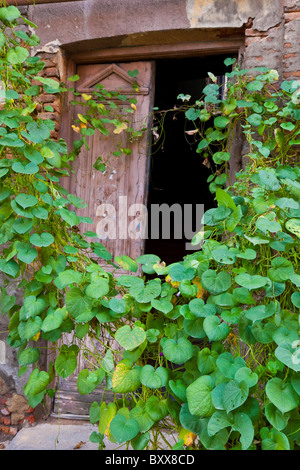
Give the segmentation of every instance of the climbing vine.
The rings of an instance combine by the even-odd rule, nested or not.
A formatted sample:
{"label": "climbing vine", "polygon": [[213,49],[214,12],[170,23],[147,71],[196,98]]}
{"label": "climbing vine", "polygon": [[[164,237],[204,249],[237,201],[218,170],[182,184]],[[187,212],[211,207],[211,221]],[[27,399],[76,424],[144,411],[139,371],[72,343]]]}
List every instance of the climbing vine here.
{"label": "climbing vine", "polygon": [[[299,423],[300,369],[299,309],[300,305],[299,283],[300,184],[299,155],[300,87],[297,81],[278,82],[277,72],[263,67],[248,71],[235,67],[227,73],[227,93],[221,97],[214,75],[197,102],[184,110],[186,119],[194,124],[199,158],[210,159],[217,167],[208,180],[217,205],[204,214],[204,229],[194,237],[193,244],[202,243],[202,249],[168,266],[156,254],[145,254],[134,260],[124,256],[114,260],[101,243],[89,241],[79,233],[78,224],[90,221],[79,216],[70,207],[82,208],[86,203],[60,186],[60,178],[68,176],[71,162],[77,158],[88,137],[98,130],[104,135],[108,132],[137,132],[106,102],[107,90],[97,88],[93,94],[75,98],[85,109],[73,126],[81,137],[70,150],[64,140],[51,138],[52,120],[40,118],[37,109],[41,87],[45,93],[67,93],[65,85],[41,76],[44,61],[29,55],[29,46],[38,43],[38,37],[18,31],[19,24],[28,22],[14,5],[0,8],[0,70],[3,87],[0,131],[1,269],[5,283],[1,290],[1,312],[9,318],[7,343],[17,351],[21,375],[29,366],[34,368],[24,389],[30,405],[35,407],[55,391],[51,387],[54,378],[68,378],[76,370],[78,353],[83,350],[89,364],[78,376],[78,389],[81,394],[91,393],[101,384],[104,396],[102,401],[91,404],[90,419],[97,429],[90,438],[104,450],[106,440],[140,449],[157,449],[167,446],[174,449],[206,450],[298,450],[300,445]],[[245,167],[236,176],[236,182],[229,181],[231,135],[239,124],[248,144]],[[41,338],[58,352],[46,371],[39,368]],[[133,274],[115,277],[103,268],[91,254],[114,265],[116,270],[121,266]],[[10,281],[16,279],[24,297],[20,304],[9,292]],[[114,392],[116,400],[106,403],[105,391]],[[99,159],[95,168],[104,172],[107,163]],[[86,338],[96,347],[87,351]],[[75,341],[63,341],[67,332]],[[226,66],[234,65],[234,59],[226,59]],[[125,109],[134,113],[135,102]],[[124,155],[131,152],[117,148]],[[139,266],[144,274],[137,275]]]}

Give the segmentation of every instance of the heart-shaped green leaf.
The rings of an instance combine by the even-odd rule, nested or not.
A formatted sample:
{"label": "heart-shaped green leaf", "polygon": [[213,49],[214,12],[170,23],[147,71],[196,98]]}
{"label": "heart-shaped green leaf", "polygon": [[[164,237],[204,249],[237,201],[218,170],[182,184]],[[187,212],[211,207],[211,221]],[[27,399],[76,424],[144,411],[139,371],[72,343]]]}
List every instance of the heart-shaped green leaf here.
{"label": "heart-shaped green leaf", "polygon": [[79,352],[78,346],[74,344],[69,347],[67,345],[63,344],[57,357],[55,361],[55,369],[58,375],[62,377],[62,378],[66,378],[70,376],[75,370],[77,366],[77,356]]}
{"label": "heart-shaped green leaf", "polygon": [[186,391],[187,385],[180,379],[176,379],[178,380],[170,380],[169,382],[169,386],[172,391],[181,401],[186,402]]}
{"label": "heart-shaped green leaf", "polygon": [[17,254],[17,258],[21,261],[27,264],[31,264],[34,260],[38,255],[38,253],[36,249],[29,243],[21,242],[17,242],[15,246],[18,253]]}
{"label": "heart-shaped green leaf", "polygon": [[265,427],[261,429],[262,445],[262,450],[290,450],[290,446],[289,441],[286,435],[278,430],[274,429],[269,430],[269,429]]}
{"label": "heart-shaped green leaf", "polygon": [[221,341],[225,339],[228,335],[230,331],[230,329],[226,322],[221,322],[220,318],[216,316],[210,316],[205,318],[203,323],[203,327],[209,339],[209,341]]}
{"label": "heart-shaped green leaf", "polygon": [[17,262],[13,260],[7,261],[0,259],[0,271],[1,271],[10,276],[14,278],[15,277],[18,275],[20,268],[20,267]]}
{"label": "heart-shaped green leaf", "polygon": [[201,299],[194,298],[189,302],[188,306],[190,311],[196,317],[203,317],[203,318],[208,316],[213,315],[216,313],[216,307],[212,304],[205,304],[203,300]]}
{"label": "heart-shaped green leaf", "polygon": [[13,227],[12,227],[15,232],[20,234],[24,234],[32,229],[33,223],[34,222],[30,219],[25,219],[17,218],[14,222]]}
{"label": "heart-shaped green leaf", "polygon": [[268,279],[263,277],[264,276],[256,275],[251,275],[247,273],[242,274],[238,275],[235,278],[235,282],[241,286],[246,288],[249,290],[253,290],[258,289],[264,286],[268,283]]}
{"label": "heart-shaped green leaf", "polygon": [[41,247],[46,247],[54,243],[54,238],[52,234],[45,232],[40,235],[36,233],[32,234],[30,237],[30,241],[34,246]]}
{"label": "heart-shaped green leaf", "polygon": [[172,339],[167,339],[163,344],[163,353],[166,359],[176,364],[182,364],[188,361],[192,357],[193,353],[193,347],[191,343],[188,339],[184,338],[179,338],[178,340]]}
{"label": "heart-shaped green leaf", "polygon": [[214,387],[214,382],[212,378],[208,374],[200,377],[187,387],[186,393],[187,397],[187,401],[190,413],[196,416],[200,416],[203,418],[213,415],[212,414],[215,410],[212,400],[211,393]]}
{"label": "heart-shaped green leaf", "polygon": [[136,391],[141,385],[140,376],[141,366],[136,366],[131,369],[131,362],[124,360],[117,364],[113,374],[112,381],[112,386],[115,393],[127,393]]}
{"label": "heart-shaped green leaf", "polygon": [[146,410],[145,408],[145,404],[140,402],[138,402],[137,406],[131,409],[130,414],[130,418],[134,419],[138,422],[139,426],[139,431],[141,432],[145,432],[149,430],[153,426],[154,422],[154,421],[150,416]]}
{"label": "heart-shaped green leaf", "polygon": [[24,209],[35,206],[38,202],[37,198],[34,196],[29,194],[21,193],[17,195],[15,199],[18,204]]}
{"label": "heart-shaped green leaf", "polygon": [[249,388],[247,384],[243,381],[239,383],[235,380],[230,380],[232,381],[228,382],[224,388],[223,399],[223,404],[225,409],[228,413],[233,410],[241,406],[246,400],[249,392]]}
{"label": "heart-shaped green leaf", "polygon": [[202,375],[206,375],[212,372],[216,369],[216,360],[218,356],[217,352],[206,347],[206,348],[201,349],[198,353],[197,360],[197,364],[198,368]]}
{"label": "heart-shaped green leaf", "polygon": [[135,450],[143,450],[148,444],[150,440],[150,436],[149,432],[144,432],[146,433],[138,433],[138,435],[134,438],[131,441],[132,448]]}
{"label": "heart-shaped green leaf", "polygon": [[204,426],[203,421],[199,416],[196,416],[190,413],[189,408],[187,402],[185,402],[182,406],[180,412],[179,417],[181,425],[186,429],[196,434],[196,435],[200,435],[201,431],[202,430]]}
{"label": "heart-shaped green leaf", "polygon": [[238,369],[236,373],[235,372],[234,380],[239,383],[243,381],[246,383],[249,388],[255,385],[258,381],[258,375],[254,372],[253,372],[247,367],[243,367],[239,369]]}
{"label": "heart-shaped green leaf", "polygon": [[264,319],[274,315],[276,308],[275,302],[271,302],[267,305],[259,305],[251,308],[245,312],[245,315],[249,320],[256,321]]}
{"label": "heart-shaped green leaf", "polygon": [[299,341],[296,341],[291,344],[289,343],[283,343],[279,344],[279,345],[275,351],[275,355],[279,361],[280,361],[288,367],[296,371],[296,372],[300,372],[300,352]]}
{"label": "heart-shaped green leaf", "polygon": [[59,328],[63,322],[66,317],[66,307],[62,307],[64,308],[59,308],[52,312],[48,313],[43,322],[41,329],[45,332],[51,331]]}
{"label": "heart-shaped green leaf", "polygon": [[81,370],[78,376],[77,381],[77,387],[80,394],[84,395],[92,393],[105,377],[105,371],[101,368],[91,371],[87,370],[89,369],[85,369]]}
{"label": "heart-shaped green leaf", "polygon": [[115,258],[115,262],[121,266],[124,270],[127,270],[132,272],[136,272],[138,268],[136,261],[129,257],[125,255],[123,255]]}
{"label": "heart-shaped green leaf", "polygon": [[288,414],[284,414],[272,403],[268,403],[265,407],[265,411],[266,417],[270,423],[276,430],[280,431],[284,429],[287,425],[289,419],[289,415]]}
{"label": "heart-shaped green leaf", "polygon": [[159,296],[161,292],[161,284],[159,280],[158,279],[154,279],[149,281],[145,286],[143,282],[141,283],[134,283],[130,289],[129,293],[140,303],[146,303],[151,302],[151,301]]}
{"label": "heart-shaped green leaf", "polygon": [[13,171],[23,174],[34,174],[38,172],[39,171],[39,167],[35,163],[31,162],[23,164],[24,163],[19,162],[15,162],[12,166]]}
{"label": "heart-shaped green leaf", "polygon": [[25,298],[19,314],[20,320],[26,320],[30,318],[32,318],[42,313],[46,306],[46,302],[42,299],[36,299],[36,297],[32,295]]}
{"label": "heart-shaped green leaf", "polygon": [[146,403],[145,408],[147,412],[153,421],[158,421],[164,418],[169,414],[168,401],[167,399],[160,399],[156,396],[152,395],[147,399]]}
{"label": "heart-shaped green leaf", "polygon": [[18,327],[18,331],[20,338],[25,340],[29,340],[38,333],[40,332],[42,324],[42,320],[41,318],[37,316],[38,317],[30,318],[26,321],[21,321]]}
{"label": "heart-shaped green leaf", "polygon": [[131,418],[127,419],[123,414],[117,414],[112,420],[109,428],[112,435],[119,444],[129,441],[137,436],[139,432],[139,425],[136,419]]}
{"label": "heart-shaped green leaf", "polygon": [[242,367],[245,367],[246,365],[245,361],[240,357],[238,357],[234,358],[229,352],[225,352],[221,354],[220,354],[216,361],[217,366],[222,373],[226,378],[233,379],[238,369]]}
{"label": "heart-shaped green leaf", "polygon": [[19,358],[19,366],[31,364],[35,362],[39,359],[40,355],[40,350],[37,348],[32,347],[28,347],[20,353]]}
{"label": "heart-shaped green leaf", "polygon": [[163,367],[159,367],[155,369],[150,365],[148,364],[143,367],[142,368],[140,376],[141,383],[149,388],[154,389],[164,387],[166,386],[168,379],[168,373],[167,369]]}
{"label": "heart-shaped green leaf", "polygon": [[145,341],[146,337],[145,331],[140,327],[134,327],[132,330],[129,325],[124,325],[123,327],[119,328],[115,334],[115,338],[124,349],[130,351],[136,348]]}
{"label": "heart-shaped green leaf", "polygon": [[49,374],[44,371],[39,371],[38,369],[34,369],[30,376],[28,381],[24,388],[24,393],[25,391],[26,396],[36,395],[40,393],[44,390],[45,390],[48,384],[50,379]]}
{"label": "heart-shaped green leaf", "polygon": [[299,398],[297,394],[294,390],[292,386],[289,382],[284,382],[278,377],[274,377],[267,382],[266,387],[266,395],[275,406],[283,413],[289,412],[297,407],[299,403]]}
{"label": "heart-shaped green leaf", "polygon": [[289,260],[282,257],[275,257],[271,262],[272,267],[268,270],[268,275],[270,279],[276,282],[282,282],[288,280],[294,273],[294,269],[292,264]]}

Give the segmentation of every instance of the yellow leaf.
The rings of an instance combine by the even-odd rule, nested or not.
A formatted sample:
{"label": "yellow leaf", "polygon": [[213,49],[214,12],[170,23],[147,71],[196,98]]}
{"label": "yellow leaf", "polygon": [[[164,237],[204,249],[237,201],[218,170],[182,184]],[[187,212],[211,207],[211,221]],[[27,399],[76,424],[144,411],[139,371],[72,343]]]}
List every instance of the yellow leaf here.
{"label": "yellow leaf", "polygon": [[127,128],[127,124],[125,123],[118,123],[116,126],[116,127],[113,132],[116,134],[120,134],[124,130]]}
{"label": "yellow leaf", "polygon": [[77,114],[77,115],[81,122],[82,122],[86,124],[87,124],[87,120],[81,115],[83,114]]}
{"label": "yellow leaf", "polygon": [[39,332],[30,339],[34,341],[37,342],[40,336],[40,332]]}
{"label": "yellow leaf", "polygon": [[78,133],[80,132],[80,128],[78,126],[72,125],[73,130]]}
{"label": "yellow leaf", "polygon": [[88,95],[84,93],[83,92],[82,96],[85,101],[89,101],[92,97],[91,95]]}
{"label": "yellow leaf", "polygon": [[135,110],[136,110],[136,107],[134,103],[131,103],[131,108]]}
{"label": "yellow leaf", "polygon": [[200,283],[200,282],[197,278],[193,280],[192,283],[196,285],[198,289],[198,291],[196,297],[198,298],[202,298],[204,294],[204,290]]}
{"label": "yellow leaf", "polygon": [[178,288],[180,283],[181,282],[175,281],[173,281],[171,277],[169,276],[171,275],[167,275],[165,279],[167,283],[171,284],[173,287]]}
{"label": "yellow leaf", "polygon": [[191,432],[187,433],[184,439],[184,444],[187,446],[192,446],[197,436],[197,435]]}

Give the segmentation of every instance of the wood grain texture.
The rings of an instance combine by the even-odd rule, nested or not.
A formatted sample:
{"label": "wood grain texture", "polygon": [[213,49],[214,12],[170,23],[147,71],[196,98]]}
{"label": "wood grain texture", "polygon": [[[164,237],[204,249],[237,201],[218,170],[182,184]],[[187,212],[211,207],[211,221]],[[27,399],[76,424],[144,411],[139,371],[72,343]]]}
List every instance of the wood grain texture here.
{"label": "wood grain texture", "polygon": [[[107,137],[97,131],[94,135],[87,138],[89,149],[84,148],[78,160],[74,165],[73,169],[75,173],[70,182],[70,192],[82,198],[89,205],[85,208],[76,211],[78,215],[89,217],[93,220],[94,224],[81,224],[81,232],[88,230],[97,232],[97,227],[105,227],[105,203],[115,210],[106,212],[106,217],[115,220],[116,239],[109,238],[100,240],[114,256],[127,255],[134,258],[140,255],[143,251],[144,241],[139,238],[135,240],[128,236],[128,226],[139,213],[126,218],[126,213],[133,204],[147,204],[147,193],[149,158],[149,131],[144,132],[143,136],[134,142],[127,141],[129,134],[124,131],[119,134],[113,134],[114,126],[111,124],[111,134]],[[107,89],[111,91],[119,91],[128,97],[133,97],[137,100],[136,109],[133,114],[125,114],[128,127],[132,127],[136,130],[146,126],[147,130],[151,124],[149,117],[150,109],[153,104],[153,87],[154,65],[151,61],[119,64],[113,65],[119,69],[121,73],[115,73],[115,68],[111,69],[106,64],[98,64],[82,66],[78,66],[77,73],[81,78],[77,83],[77,89],[88,93],[89,85],[92,90],[96,83],[100,83]],[[132,80],[126,80],[127,71],[138,69],[138,89],[143,91],[139,93],[132,88]],[[104,174],[93,167],[96,159],[101,156],[108,166]],[[130,148],[132,154],[116,156],[112,153],[119,148]],[[117,106],[125,105],[130,107],[130,103],[118,102]],[[75,110],[75,115],[83,111],[78,106]],[[105,69],[110,69],[111,73],[107,74]]]}

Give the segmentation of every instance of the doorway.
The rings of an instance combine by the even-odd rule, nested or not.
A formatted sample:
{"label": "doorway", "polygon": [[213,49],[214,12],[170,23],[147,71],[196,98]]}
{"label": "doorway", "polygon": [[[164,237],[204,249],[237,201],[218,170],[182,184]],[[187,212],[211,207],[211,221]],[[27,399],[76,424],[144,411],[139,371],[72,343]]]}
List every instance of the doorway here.
{"label": "doorway", "polygon": [[[197,143],[184,131],[188,130],[183,113],[168,113],[164,121],[164,136],[163,145],[156,145],[154,135],[150,144],[151,124],[149,119],[148,130],[142,140],[131,144],[132,153],[130,159],[124,159],[118,164],[112,178],[94,170],[93,164],[103,151],[103,141],[98,141],[93,135],[88,139],[90,150],[84,152],[75,168],[69,191],[88,201],[88,207],[76,211],[80,215],[95,219],[98,205],[103,202],[108,202],[117,207],[119,195],[128,197],[128,204],[148,204],[149,225],[151,228],[151,206],[154,204],[171,206],[178,203],[178,206],[204,204],[205,210],[214,207],[214,198],[208,187],[207,179],[212,170],[203,165],[203,158],[196,153]],[[131,62],[127,61],[118,62],[113,66],[107,63],[101,63],[78,65],[73,74],[77,73],[81,77],[77,84],[78,90],[87,93],[98,83],[116,87],[128,95],[128,87],[133,88],[128,80],[128,70],[139,69],[139,88],[144,92],[137,96],[137,115],[142,119],[152,115],[152,107],[162,110],[171,108],[182,103],[177,97],[181,93],[191,95],[190,103],[199,98],[206,83],[208,70],[220,78],[225,75],[224,55],[182,59],[163,59]],[[114,399],[100,384],[92,395],[80,395],[77,389],[77,375],[85,366],[84,357],[79,359],[76,372],[66,379],[60,381],[59,390],[54,396],[52,416],[69,417],[76,419],[88,419],[90,406],[93,401],[101,402],[105,393],[107,401]],[[131,240],[127,238],[102,241],[114,256],[125,254],[134,258],[145,253],[155,254],[168,264],[178,261],[187,254],[185,243],[191,239],[175,237],[171,227],[170,236],[167,240],[160,237],[143,240]],[[97,231],[97,217],[94,226],[90,226],[89,230]],[[105,146],[110,142],[105,139]]]}
{"label": "doorway", "polygon": [[[197,142],[194,135],[190,131],[196,127],[185,118],[184,112],[173,111],[166,113],[160,112],[181,106],[186,98],[178,98],[179,95],[191,95],[187,104],[191,105],[203,95],[202,90],[208,83],[208,72],[212,72],[220,82],[224,79],[227,70],[224,64],[224,59],[228,56],[220,55],[215,56],[179,59],[156,60],[155,94],[154,107],[157,112],[158,117],[153,125],[153,132],[148,194],[148,238],[145,245],[145,253],[158,255],[167,265],[180,260],[185,256],[192,253],[189,243],[191,239],[191,232],[196,233],[199,223],[199,216],[197,212],[197,207],[205,211],[215,206],[214,196],[209,190],[207,179],[212,172],[212,168],[208,168],[204,163],[204,159],[196,152]],[[160,205],[165,205],[165,212],[161,210],[159,223],[163,226],[163,218],[169,215],[170,225],[170,237],[163,238],[162,229],[157,235],[157,210]],[[188,228],[184,219],[187,205],[191,207],[193,216]],[[175,225],[175,217],[180,217],[181,213],[181,233]],[[154,212],[156,218],[154,222]]]}

